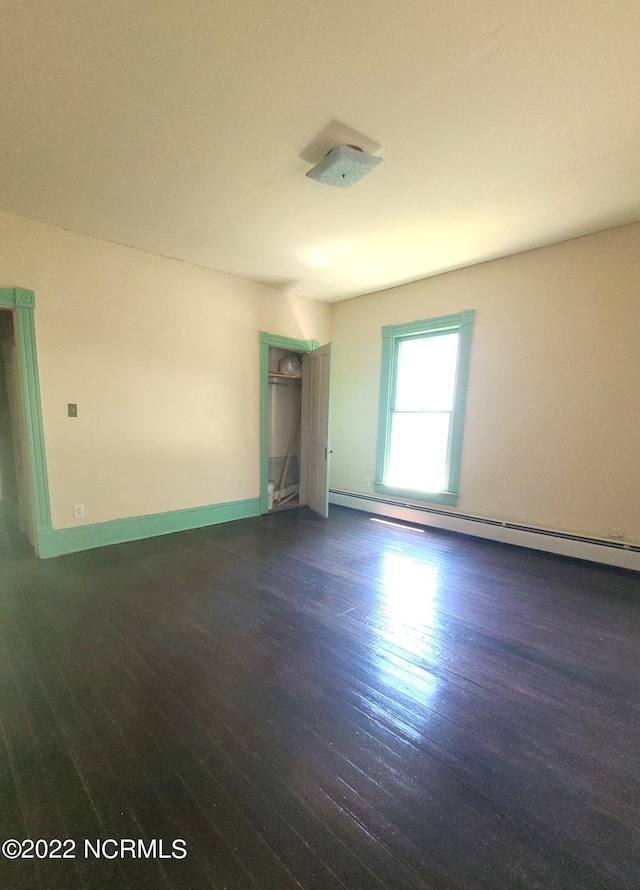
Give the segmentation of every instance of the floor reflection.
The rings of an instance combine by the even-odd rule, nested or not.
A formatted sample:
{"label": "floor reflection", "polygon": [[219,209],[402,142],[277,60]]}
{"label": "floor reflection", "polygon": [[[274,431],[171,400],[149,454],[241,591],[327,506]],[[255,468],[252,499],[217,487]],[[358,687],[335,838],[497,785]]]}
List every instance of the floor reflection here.
{"label": "floor reflection", "polygon": [[429,669],[438,659],[438,568],[413,558],[389,551],[382,556],[382,592],[376,615],[376,636],[372,656],[380,680],[411,697],[416,702],[429,703],[441,682]]}

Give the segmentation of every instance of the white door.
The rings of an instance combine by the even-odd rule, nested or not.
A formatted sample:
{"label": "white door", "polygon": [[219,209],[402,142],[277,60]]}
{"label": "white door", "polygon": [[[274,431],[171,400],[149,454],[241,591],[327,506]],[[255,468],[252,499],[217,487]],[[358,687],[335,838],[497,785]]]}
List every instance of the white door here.
{"label": "white door", "polygon": [[301,475],[301,502],[306,502],[309,507],[324,518],[328,518],[328,490],[330,445],[329,440],[329,427],[332,344],[327,344],[303,355],[302,388],[302,439],[303,471]]}

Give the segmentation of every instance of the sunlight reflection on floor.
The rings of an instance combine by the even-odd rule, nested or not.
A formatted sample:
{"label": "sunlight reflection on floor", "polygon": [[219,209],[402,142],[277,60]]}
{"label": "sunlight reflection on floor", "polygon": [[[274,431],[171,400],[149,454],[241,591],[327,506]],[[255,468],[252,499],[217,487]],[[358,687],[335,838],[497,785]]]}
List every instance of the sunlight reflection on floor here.
{"label": "sunlight reflection on floor", "polygon": [[440,686],[439,678],[428,669],[438,658],[438,567],[425,564],[414,558],[390,552],[383,555],[382,592],[376,616],[377,638],[372,655],[381,680],[410,697],[414,701],[427,704]]}

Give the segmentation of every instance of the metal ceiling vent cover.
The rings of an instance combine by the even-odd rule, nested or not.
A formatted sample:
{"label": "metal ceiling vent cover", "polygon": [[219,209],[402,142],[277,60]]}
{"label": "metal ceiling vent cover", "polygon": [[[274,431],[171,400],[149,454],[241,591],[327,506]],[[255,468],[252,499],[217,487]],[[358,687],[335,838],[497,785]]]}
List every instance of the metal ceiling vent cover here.
{"label": "metal ceiling vent cover", "polygon": [[382,161],[381,157],[368,155],[357,146],[342,144],[332,149],[318,165],[307,171],[306,176],[325,184],[341,188],[349,187],[361,179]]}

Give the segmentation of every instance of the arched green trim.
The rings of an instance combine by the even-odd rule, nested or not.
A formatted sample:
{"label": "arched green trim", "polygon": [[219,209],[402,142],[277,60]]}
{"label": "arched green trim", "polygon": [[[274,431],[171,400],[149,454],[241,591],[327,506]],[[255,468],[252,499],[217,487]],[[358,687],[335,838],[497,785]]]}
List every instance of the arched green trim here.
{"label": "arched green trim", "polygon": [[0,307],[13,309],[15,324],[15,336],[21,380],[21,389],[26,427],[29,481],[34,530],[34,548],[37,555],[41,555],[51,534],[51,518],[42,415],[34,320],[35,296],[33,291],[21,288],[5,289],[0,287]]}
{"label": "arched green trim", "polygon": [[299,352],[309,352],[318,347],[320,342],[296,339],[272,334],[265,332],[260,332],[260,510],[261,514],[268,513],[268,432],[269,426],[268,405],[269,401],[268,388],[269,347],[273,346]]}

